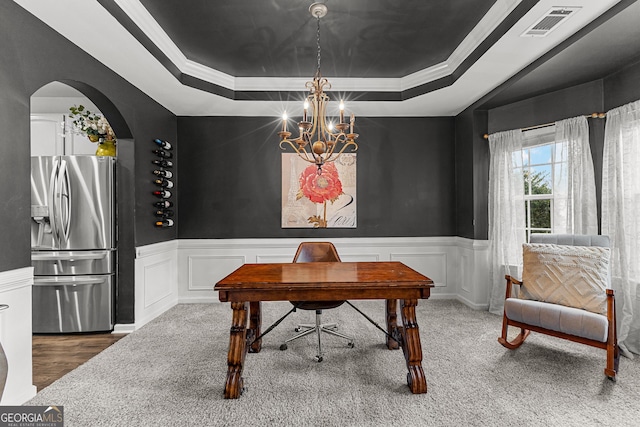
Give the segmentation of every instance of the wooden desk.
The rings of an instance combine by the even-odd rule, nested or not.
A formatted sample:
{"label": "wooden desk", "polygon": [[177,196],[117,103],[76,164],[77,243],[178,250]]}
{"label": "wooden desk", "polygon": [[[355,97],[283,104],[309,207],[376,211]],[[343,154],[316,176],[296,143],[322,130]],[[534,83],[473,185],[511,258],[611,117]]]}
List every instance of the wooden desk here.
{"label": "wooden desk", "polygon": [[[262,340],[254,341],[254,337],[259,337],[261,328],[261,301],[289,301],[385,299],[387,331],[395,340],[387,337],[386,342],[388,349],[402,347],[408,369],[407,382],[412,393],[426,393],[427,385],[422,366],[422,352],[415,310],[418,299],[427,299],[433,286],[432,280],[399,262],[316,262],[312,263],[245,264],[216,284],[214,290],[218,291],[220,302],[230,302],[233,311],[228,354],[228,368],[224,398],[239,398],[243,388],[242,372],[247,351],[260,352]],[[397,325],[397,300],[401,301],[402,326]]]}

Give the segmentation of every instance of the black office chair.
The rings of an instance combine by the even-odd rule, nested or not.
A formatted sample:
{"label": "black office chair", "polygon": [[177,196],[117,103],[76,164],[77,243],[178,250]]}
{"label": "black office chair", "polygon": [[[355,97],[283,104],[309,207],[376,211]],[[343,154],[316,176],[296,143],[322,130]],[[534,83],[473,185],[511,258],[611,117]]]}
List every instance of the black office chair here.
{"label": "black office chair", "polygon": [[[309,310],[315,310],[316,314],[316,320],[315,324],[299,324],[295,329],[298,334],[287,340],[280,346],[280,350],[286,350],[288,343],[299,338],[309,335],[315,332],[317,336],[318,349],[316,359],[319,363],[323,360],[323,356],[321,342],[321,332],[323,332],[348,340],[348,347],[354,348],[354,338],[347,336],[336,331],[338,327],[336,323],[323,324],[321,320],[322,311],[328,309],[337,308],[346,301],[290,301],[296,309]],[[294,263],[301,262],[341,262],[340,258],[333,244],[328,242],[303,242],[299,246],[293,260]]]}

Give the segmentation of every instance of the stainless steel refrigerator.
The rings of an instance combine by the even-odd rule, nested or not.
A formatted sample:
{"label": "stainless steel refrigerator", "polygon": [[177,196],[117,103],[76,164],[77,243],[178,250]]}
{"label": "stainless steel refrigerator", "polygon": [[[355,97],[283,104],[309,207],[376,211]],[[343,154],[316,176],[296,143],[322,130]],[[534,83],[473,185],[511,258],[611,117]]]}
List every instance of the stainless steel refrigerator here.
{"label": "stainless steel refrigerator", "polygon": [[32,263],[34,270],[33,303],[33,333],[62,333],[108,331],[114,328],[115,269],[116,265],[115,212],[115,159],[111,157],[87,156],[48,156],[31,158],[31,229]]}

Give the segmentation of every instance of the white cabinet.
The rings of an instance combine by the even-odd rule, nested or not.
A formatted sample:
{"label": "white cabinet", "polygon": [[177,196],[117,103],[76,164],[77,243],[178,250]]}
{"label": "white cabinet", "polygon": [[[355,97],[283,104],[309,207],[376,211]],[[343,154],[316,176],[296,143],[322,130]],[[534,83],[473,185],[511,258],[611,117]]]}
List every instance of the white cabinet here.
{"label": "white cabinet", "polygon": [[72,130],[73,128],[72,121],[67,115],[61,114],[31,114],[31,156],[75,155],[94,155],[97,148],[97,144],[90,142],[86,136],[75,134]]}

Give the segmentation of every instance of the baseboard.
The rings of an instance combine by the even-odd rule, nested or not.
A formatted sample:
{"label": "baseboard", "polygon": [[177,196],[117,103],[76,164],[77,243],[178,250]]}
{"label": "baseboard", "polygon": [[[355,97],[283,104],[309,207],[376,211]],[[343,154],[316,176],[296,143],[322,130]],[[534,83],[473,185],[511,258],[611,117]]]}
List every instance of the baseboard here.
{"label": "baseboard", "polygon": [[146,310],[141,318],[136,319],[135,325],[135,329],[139,329],[154,319],[173,307],[178,304],[178,300],[173,300],[166,303],[167,304],[159,305],[155,305],[153,310]]}
{"label": "baseboard", "polygon": [[135,324],[115,324],[113,332],[112,330],[112,334],[128,334],[132,332],[136,329]]}
{"label": "baseboard", "polygon": [[211,296],[213,297],[180,297],[178,301],[179,304],[187,304],[208,303],[220,303],[220,302],[216,295],[215,297]]}
{"label": "baseboard", "polygon": [[455,294],[449,293],[445,293],[437,294],[431,293],[429,299],[436,300],[453,300],[457,299],[457,295]]}
{"label": "baseboard", "polygon": [[474,303],[466,298],[463,297],[463,296],[457,295],[453,298],[459,301],[469,307],[475,310],[482,310],[487,311],[490,305],[486,304],[480,304]]}

